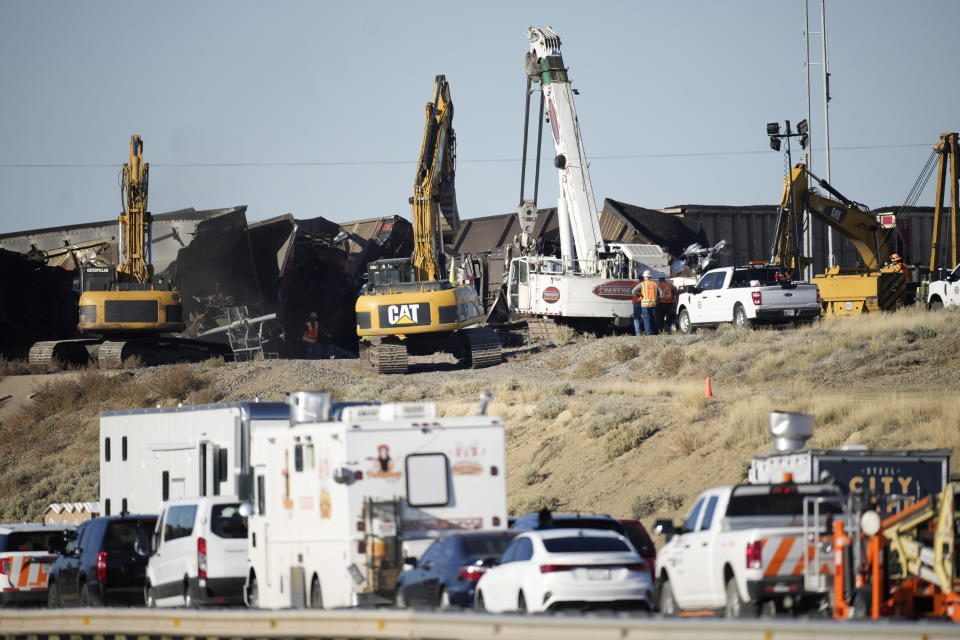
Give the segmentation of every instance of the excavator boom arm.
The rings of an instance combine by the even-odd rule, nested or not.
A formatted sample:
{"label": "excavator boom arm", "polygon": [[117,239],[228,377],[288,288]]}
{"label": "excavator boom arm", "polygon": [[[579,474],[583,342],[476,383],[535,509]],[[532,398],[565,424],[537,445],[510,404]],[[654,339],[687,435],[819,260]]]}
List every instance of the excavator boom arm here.
{"label": "excavator boom arm", "polygon": [[143,162],[143,143],[140,136],[132,135],[130,142],[130,162],[123,165],[123,177],[124,211],[119,220],[121,239],[119,244],[123,252],[117,268],[118,280],[143,284],[150,280],[149,247],[149,239],[150,215],[147,210],[149,164]]}
{"label": "excavator boom arm", "polygon": [[459,217],[456,204],[454,180],[455,172],[455,134],[452,127],[453,109],[449,86],[443,75],[438,75],[435,80],[434,100],[426,105],[426,121],[423,141],[417,167],[412,204],[414,235],[414,245],[412,261],[416,279],[431,281],[441,278],[438,254],[442,253],[444,243],[452,242],[459,226]]}

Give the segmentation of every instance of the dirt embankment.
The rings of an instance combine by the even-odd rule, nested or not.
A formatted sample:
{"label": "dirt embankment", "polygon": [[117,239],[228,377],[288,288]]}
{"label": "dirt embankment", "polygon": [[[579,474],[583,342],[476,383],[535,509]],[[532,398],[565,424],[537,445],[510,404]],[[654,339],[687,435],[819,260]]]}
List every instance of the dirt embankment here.
{"label": "dirt embankment", "polygon": [[[443,415],[466,415],[475,411],[481,391],[494,395],[487,412],[503,417],[507,426],[508,500],[512,513],[523,513],[543,506],[639,517],[649,525],[655,517],[679,517],[704,487],[743,481],[751,456],[772,448],[765,426],[772,409],[816,414],[816,433],[810,445],[828,447],[857,443],[886,448],[947,448],[960,453],[960,414],[954,410],[954,390],[960,369],[960,313],[911,311],[829,321],[801,330],[705,331],[689,336],[592,338],[557,331],[554,346],[510,351],[502,365],[478,371],[456,369],[451,361],[419,365],[407,376],[379,376],[357,360],[220,362],[109,372],[89,370],[62,377],[42,376],[25,384],[21,375],[0,379],[0,397],[12,395],[0,412],[0,522],[38,517],[50,502],[97,500],[98,413],[102,410],[251,399],[280,400],[288,389],[327,390],[340,400],[434,401]],[[704,397],[706,377],[711,377],[713,398]]]}

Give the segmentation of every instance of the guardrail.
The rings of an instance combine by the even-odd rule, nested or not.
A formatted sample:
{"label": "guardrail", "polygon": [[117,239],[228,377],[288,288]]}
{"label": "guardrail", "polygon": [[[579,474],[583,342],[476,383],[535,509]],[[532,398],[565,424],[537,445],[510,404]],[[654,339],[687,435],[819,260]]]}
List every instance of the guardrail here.
{"label": "guardrail", "polygon": [[668,619],[660,617],[593,617],[585,615],[484,615],[472,613],[435,613],[388,610],[350,610],[328,611],[296,610],[273,611],[219,610],[67,609],[63,610],[0,610],[0,637],[45,639],[73,635],[115,637],[203,638],[209,640],[220,638],[323,638],[403,640],[661,640],[807,640],[811,639],[884,640],[937,640],[960,637],[960,625],[948,623],[910,622],[837,622],[822,620],[778,619],[740,621],[720,619]]}

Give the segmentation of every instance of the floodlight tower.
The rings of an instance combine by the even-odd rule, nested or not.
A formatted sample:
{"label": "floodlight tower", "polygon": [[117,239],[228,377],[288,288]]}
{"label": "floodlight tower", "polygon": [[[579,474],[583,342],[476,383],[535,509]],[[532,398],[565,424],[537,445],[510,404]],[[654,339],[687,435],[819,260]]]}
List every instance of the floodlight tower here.
{"label": "floodlight tower", "polygon": [[[802,148],[806,149],[809,141],[808,130],[808,123],[805,118],[796,124],[796,132],[791,131],[791,125],[789,120],[785,121],[785,132],[781,134],[779,121],[765,124],[771,150],[780,151],[781,147],[781,140],[786,139],[786,152],[788,160],[787,167],[787,178],[790,182],[790,193],[793,193],[792,155],[790,142],[791,138],[798,138]],[[795,264],[799,272],[800,264],[800,244],[797,240],[801,237],[800,233],[800,214],[805,212],[798,212],[796,198],[791,198],[790,204],[791,210],[791,216],[794,226],[793,232],[795,255]],[[778,217],[776,239],[780,234],[780,227],[783,223],[782,214]],[[772,262],[775,248],[771,252],[771,260]],[[810,281],[810,276],[806,276],[807,280]],[[809,226],[806,220],[804,226]]]}

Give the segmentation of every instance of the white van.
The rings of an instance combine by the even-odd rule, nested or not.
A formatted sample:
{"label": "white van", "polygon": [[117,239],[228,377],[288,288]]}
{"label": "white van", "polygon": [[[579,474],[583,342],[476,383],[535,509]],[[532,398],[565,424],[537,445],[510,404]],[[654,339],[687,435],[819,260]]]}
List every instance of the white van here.
{"label": "white van", "polygon": [[242,596],[247,567],[247,522],[240,512],[240,500],[234,496],[209,496],[167,501],[157,524],[149,553],[144,596],[147,606],[197,606],[207,604],[226,605],[243,603]]}

